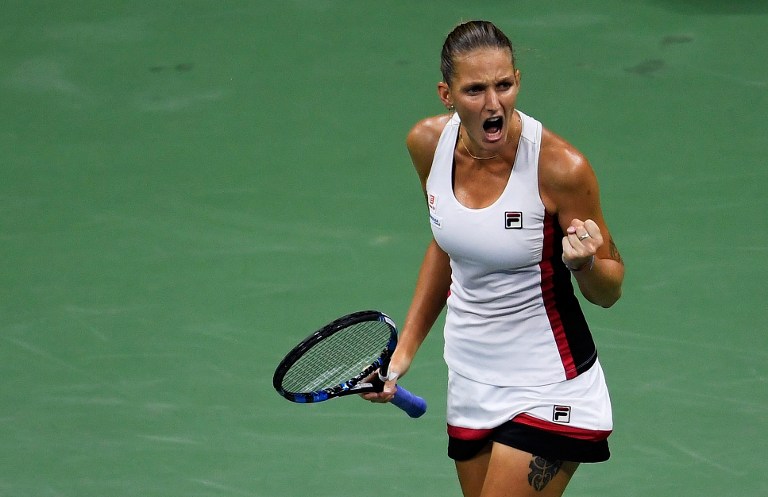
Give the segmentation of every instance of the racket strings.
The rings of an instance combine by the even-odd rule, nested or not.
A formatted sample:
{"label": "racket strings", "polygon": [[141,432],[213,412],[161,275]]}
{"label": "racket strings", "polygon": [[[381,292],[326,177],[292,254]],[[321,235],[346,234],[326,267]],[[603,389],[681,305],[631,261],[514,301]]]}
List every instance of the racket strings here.
{"label": "racket strings", "polygon": [[291,392],[313,392],[333,387],[372,372],[371,366],[380,358],[387,347],[392,332],[386,324],[378,321],[369,321],[354,324],[338,331],[315,344],[290,367],[283,378],[282,385],[285,390]]}

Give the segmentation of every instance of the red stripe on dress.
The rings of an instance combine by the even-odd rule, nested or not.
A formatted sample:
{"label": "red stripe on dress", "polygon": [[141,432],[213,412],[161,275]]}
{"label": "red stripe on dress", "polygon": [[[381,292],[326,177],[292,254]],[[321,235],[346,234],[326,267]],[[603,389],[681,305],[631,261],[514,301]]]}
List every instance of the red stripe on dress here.
{"label": "red stripe on dress", "polygon": [[577,370],[574,359],[569,346],[561,317],[556,305],[556,293],[554,283],[554,274],[553,259],[555,243],[561,243],[560,239],[555,241],[555,231],[554,224],[556,219],[547,213],[544,220],[542,260],[539,265],[541,273],[541,292],[547,314],[567,380],[577,377]]}
{"label": "red stripe on dress", "polygon": [[448,424],[447,427],[447,434],[452,437],[463,440],[480,440],[488,437],[492,433],[493,429],[475,429],[459,427]]}
{"label": "red stripe on dress", "polygon": [[545,431],[565,436],[571,438],[590,441],[601,441],[607,439],[613,430],[592,430],[553,423],[524,413],[514,417],[513,422],[533,427]]}

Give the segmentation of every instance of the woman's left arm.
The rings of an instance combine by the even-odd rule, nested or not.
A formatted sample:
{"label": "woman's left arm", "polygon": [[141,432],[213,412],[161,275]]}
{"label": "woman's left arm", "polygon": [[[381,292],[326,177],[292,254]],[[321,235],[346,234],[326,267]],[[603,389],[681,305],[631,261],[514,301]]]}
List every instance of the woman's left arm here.
{"label": "woman's left arm", "polygon": [[624,263],[606,224],[601,208],[597,178],[588,160],[571,145],[561,138],[544,130],[540,160],[540,192],[548,212],[555,215],[565,235],[562,240],[563,250],[563,262],[572,272],[584,297],[591,302],[602,307],[610,307],[620,298],[624,272]]}

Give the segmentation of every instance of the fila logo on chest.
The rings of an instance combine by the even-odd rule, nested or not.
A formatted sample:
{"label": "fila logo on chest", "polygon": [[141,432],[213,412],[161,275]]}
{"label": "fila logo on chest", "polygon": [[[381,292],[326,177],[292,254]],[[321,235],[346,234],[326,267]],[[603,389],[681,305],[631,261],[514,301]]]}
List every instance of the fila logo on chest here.
{"label": "fila logo on chest", "polygon": [[505,229],[523,229],[523,213],[516,211],[506,211],[505,214]]}

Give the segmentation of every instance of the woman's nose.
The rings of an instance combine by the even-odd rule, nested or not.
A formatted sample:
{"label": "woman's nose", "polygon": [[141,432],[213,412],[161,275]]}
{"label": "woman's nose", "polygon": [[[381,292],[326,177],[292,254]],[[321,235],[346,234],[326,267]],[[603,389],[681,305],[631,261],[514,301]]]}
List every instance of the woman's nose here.
{"label": "woman's nose", "polygon": [[499,109],[499,99],[497,93],[493,90],[488,90],[486,94],[485,104],[486,110],[495,111]]}

